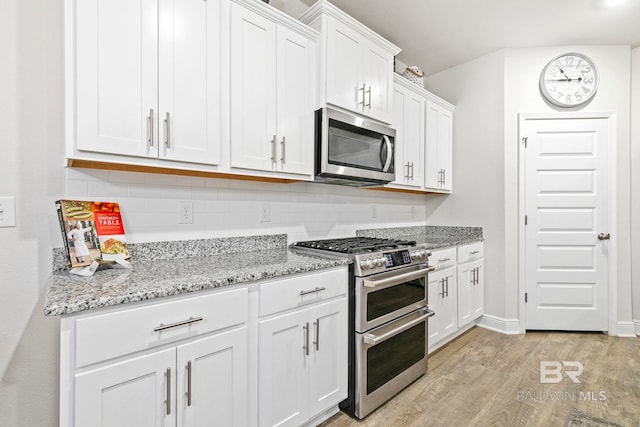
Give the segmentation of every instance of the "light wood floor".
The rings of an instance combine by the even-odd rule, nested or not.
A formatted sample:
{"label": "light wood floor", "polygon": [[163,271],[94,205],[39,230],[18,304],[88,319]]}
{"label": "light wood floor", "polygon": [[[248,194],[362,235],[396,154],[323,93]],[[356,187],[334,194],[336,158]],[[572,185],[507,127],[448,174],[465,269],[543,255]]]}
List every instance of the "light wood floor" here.
{"label": "light wood floor", "polygon": [[[596,333],[540,332],[509,336],[480,328],[475,328],[429,357],[429,372],[360,423],[341,412],[324,423],[322,427],[369,426],[447,426],[563,426],[573,407],[621,426],[640,426],[640,339],[611,337]],[[576,385],[568,377],[558,384],[540,384],[540,361],[580,361],[585,368]],[[606,400],[599,400],[602,392]]]}

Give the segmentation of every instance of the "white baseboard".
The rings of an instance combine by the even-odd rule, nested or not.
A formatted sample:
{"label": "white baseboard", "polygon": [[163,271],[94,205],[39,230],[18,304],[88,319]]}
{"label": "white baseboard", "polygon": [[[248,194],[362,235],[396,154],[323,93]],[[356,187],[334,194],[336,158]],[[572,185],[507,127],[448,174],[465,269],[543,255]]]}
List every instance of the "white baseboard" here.
{"label": "white baseboard", "polygon": [[520,334],[520,321],[517,319],[506,319],[491,315],[485,314],[477,321],[477,325],[484,328],[505,334],[510,335]]}
{"label": "white baseboard", "polygon": [[636,336],[640,337],[640,320],[636,320],[634,321],[635,327],[635,332]]}
{"label": "white baseboard", "polygon": [[621,321],[617,323],[617,336],[622,337],[636,337],[636,336],[640,330],[640,322],[636,321]]}

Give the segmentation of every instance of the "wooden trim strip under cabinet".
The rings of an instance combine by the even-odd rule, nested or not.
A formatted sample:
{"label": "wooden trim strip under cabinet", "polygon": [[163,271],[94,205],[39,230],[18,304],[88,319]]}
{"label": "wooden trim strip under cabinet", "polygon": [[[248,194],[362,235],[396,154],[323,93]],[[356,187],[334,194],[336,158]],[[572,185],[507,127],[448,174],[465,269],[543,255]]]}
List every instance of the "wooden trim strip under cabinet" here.
{"label": "wooden trim strip under cabinet", "polygon": [[180,169],[176,169],[156,166],[151,166],[135,165],[88,160],[76,159],[67,159],[67,167],[81,168],[135,172],[187,176],[238,180],[264,182],[279,183],[284,183],[305,182],[300,180],[258,176],[243,175],[227,173]]}

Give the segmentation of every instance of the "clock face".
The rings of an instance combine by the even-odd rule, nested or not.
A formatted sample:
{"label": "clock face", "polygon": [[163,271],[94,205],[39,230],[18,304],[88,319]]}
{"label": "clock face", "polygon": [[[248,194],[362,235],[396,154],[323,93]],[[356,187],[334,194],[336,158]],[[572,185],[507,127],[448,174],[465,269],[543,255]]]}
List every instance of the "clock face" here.
{"label": "clock face", "polygon": [[551,103],[557,106],[564,107],[571,107],[583,104],[593,97],[598,87],[599,79],[597,69],[591,60],[585,56],[577,53],[568,53],[557,57],[550,61],[542,71],[539,84],[542,95]]}

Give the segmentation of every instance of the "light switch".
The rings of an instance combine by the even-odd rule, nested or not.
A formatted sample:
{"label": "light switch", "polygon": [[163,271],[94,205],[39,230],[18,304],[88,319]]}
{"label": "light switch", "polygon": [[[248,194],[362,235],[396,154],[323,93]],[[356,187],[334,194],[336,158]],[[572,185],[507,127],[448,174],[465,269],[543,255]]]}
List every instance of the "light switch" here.
{"label": "light switch", "polygon": [[0,197],[0,227],[16,227],[15,208],[15,197]]}

